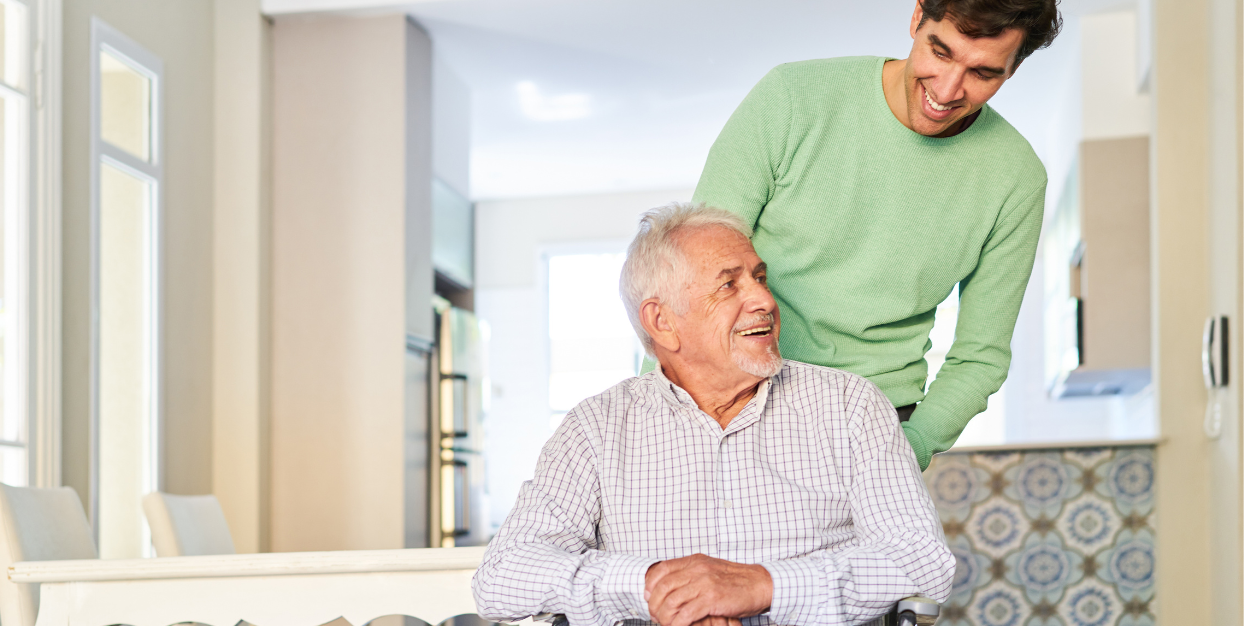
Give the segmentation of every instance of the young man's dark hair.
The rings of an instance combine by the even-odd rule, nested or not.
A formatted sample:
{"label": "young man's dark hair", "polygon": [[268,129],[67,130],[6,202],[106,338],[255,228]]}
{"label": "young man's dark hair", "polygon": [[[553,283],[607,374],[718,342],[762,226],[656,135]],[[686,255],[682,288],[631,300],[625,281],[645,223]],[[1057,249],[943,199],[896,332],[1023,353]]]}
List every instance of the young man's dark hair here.
{"label": "young man's dark hair", "polygon": [[974,38],[998,36],[1007,29],[1016,28],[1026,33],[1018,51],[1013,65],[1017,66],[1034,51],[1050,46],[1062,28],[1062,20],[1057,7],[1059,0],[920,0],[924,14],[921,25],[930,18],[938,22],[948,15],[963,35]]}

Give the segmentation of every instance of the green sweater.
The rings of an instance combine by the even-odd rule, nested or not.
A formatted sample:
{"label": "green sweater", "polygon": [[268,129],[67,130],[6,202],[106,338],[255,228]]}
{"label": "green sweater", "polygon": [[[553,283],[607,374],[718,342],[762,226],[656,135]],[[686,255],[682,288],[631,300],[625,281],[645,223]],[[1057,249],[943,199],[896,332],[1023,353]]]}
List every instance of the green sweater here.
{"label": "green sweater", "polygon": [[[780,350],[785,358],[846,370],[870,378],[896,407],[921,402],[904,428],[923,469],[933,454],[949,449],[972,417],[984,410],[1007,376],[1011,356],[1010,339],[1032,267],[1042,223],[1046,178],[1045,169],[1025,139],[987,104],[968,130],[949,138],[927,138],[903,126],[890,111],[881,88],[884,58],[860,57],[805,61],[781,65],[766,74],[735,111],[711,149],[693,199],[734,212],[754,226],[753,246],[769,267],[769,281],[781,313]],[[937,306],[959,284],[960,308],[955,338],[945,363],[925,394],[928,364],[924,359]]]}

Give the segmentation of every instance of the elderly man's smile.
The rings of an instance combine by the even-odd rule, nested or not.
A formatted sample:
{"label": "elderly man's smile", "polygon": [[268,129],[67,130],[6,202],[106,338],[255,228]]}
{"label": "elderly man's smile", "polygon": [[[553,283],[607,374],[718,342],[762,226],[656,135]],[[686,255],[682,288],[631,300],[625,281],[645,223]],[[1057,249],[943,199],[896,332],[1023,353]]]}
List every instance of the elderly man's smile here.
{"label": "elderly man's smile", "polygon": [[740,336],[747,336],[768,337],[771,332],[772,332],[773,328],[771,324],[766,324],[766,325],[739,331],[736,334]]}

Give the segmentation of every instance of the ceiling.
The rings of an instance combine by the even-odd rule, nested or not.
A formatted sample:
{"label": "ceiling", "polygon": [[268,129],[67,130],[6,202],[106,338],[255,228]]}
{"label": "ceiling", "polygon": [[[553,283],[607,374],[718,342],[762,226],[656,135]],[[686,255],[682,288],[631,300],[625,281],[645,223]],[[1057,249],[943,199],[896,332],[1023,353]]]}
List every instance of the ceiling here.
{"label": "ceiling", "polygon": [[[262,0],[263,10],[272,15],[325,11],[354,13],[407,12],[428,30],[443,61],[472,89],[471,197],[487,199],[693,188],[712,141],[748,89],[772,67],[786,61],[849,55],[906,56],[911,44],[908,27],[914,0],[591,0],[442,0],[412,3],[377,0]],[[1063,0],[1067,29],[1051,48],[1033,55],[991,102],[1040,152],[1058,106],[1078,78],[1076,16],[1129,5],[1126,0]]]}

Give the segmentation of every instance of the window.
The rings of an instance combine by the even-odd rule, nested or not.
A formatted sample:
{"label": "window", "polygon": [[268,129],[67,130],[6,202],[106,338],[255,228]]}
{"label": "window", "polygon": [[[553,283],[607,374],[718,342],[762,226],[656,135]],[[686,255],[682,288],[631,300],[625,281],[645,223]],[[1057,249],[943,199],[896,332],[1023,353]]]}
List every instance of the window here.
{"label": "window", "polygon": [[5,0],[0,3],[0,381],[0,482],[21,486],[29,484],[30,464],[27,446],[29,429],[28,396],[28,371],[29,257],[30,169],[31,156],[30,139],[31,115],[29,103],[30,51],[29,39],[31,16],[26,4],[13,0]]}
{"label": "window", "polygon": [[159,150],[161,63],[158,59],[98,19],[92,22],[92,131],[93,317],[92,372],[93,478],[92,513],[102,558],[133,558],[151,555],[150,539],[141,508],[141,497],[159,487],[159,225],[162,172]]}
{"label": "window", "polygon": [[643,350],[626,314],[618,290],[618,280],[626,254],[562,254],[548,257],[549,353],[550,357],[549,382],[550,426],[555,429],[566,413],[582,400],[599,393],[625,379],[636,375],[643,356]]}

